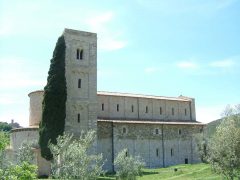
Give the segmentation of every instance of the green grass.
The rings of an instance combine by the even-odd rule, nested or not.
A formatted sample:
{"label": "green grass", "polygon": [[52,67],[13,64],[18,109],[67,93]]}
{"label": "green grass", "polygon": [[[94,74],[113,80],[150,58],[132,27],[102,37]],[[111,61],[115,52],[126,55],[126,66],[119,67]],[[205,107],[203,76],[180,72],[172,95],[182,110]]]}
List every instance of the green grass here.
{"label": "green grass", "polygon": [[[180,165],[172,166],[167,168],[149,169],[144,169],[143,174],[140,178],[138,175],[137,179],[142,180],[162,180],[160,179],[169,180],[189,180],[193,179],[198,180],[204,179],[211,180],[216,180],[221,179],[221,176],[212,172],[210,167],[208,164],[200,163],[201,164],[187,165]],[[103,180],[115,180],[117,176],[113,175],[106,175],[105,177],[101,177],[98,179]],[[175,172],[174,169],[178,169]]]}

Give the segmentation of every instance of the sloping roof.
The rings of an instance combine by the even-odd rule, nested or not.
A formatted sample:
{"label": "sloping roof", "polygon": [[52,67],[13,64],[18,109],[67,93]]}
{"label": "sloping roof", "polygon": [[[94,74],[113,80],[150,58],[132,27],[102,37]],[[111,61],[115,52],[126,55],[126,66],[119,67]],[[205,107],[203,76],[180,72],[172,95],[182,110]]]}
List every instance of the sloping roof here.
{"label": "sloping roof", "polygon": [[160,96],[148,95],[136,94],[128,93],[112,92],[103,91],[99,91],[98,90],[97,95],[110,96],[128,97],[142,98],[155,99],[171,100],[178,101],[187,101],[185,102],[191,101],[191,98],[185,97],[186,96],[172,97]]}

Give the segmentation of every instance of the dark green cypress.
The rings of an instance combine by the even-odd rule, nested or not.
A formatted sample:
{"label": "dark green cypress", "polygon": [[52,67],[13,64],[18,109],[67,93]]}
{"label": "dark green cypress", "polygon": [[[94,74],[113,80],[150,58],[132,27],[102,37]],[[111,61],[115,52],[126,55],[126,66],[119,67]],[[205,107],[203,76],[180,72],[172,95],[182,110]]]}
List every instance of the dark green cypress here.
{"label": "dark green cypress", "polygon": [[41,153],[42,157],[48,160],[52,160],[52,155],[48,146],[49,142],[56,144],[56,138],[60,135],[62,135],[64,131],[66,112],[66,98],[67,94],[66,89],[65,66],[65,48],[66,50],[64,36],[59,37],[54,50],[53,54],[53,58],[51,59],[51,63],[50,68],[48,73],[47,84],[44,89],[44,96],[42,106],[43,109],[42,114],[42,120],[39,126],[39,144],[41,149]]}

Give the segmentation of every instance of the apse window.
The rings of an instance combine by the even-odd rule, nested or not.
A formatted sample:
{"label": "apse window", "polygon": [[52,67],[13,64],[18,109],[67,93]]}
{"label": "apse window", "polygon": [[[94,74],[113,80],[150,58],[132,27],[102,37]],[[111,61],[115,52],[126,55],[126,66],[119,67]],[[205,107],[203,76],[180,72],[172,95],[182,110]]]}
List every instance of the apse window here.
{"label": "apse window", "polygon": [[81,88],[81,79],[78,79],[78,88]]}

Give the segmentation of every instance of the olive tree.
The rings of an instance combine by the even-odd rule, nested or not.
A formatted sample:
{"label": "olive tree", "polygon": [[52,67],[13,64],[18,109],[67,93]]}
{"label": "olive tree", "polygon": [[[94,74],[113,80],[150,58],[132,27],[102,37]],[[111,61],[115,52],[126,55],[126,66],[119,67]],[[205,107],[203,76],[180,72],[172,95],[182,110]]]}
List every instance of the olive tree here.
{"label": "olive tree", "polygon": [[240,123],[240,110],[239,106],[234,107],[236,108],[232,108],[228,107],[225,111],[224,113],[226,116],[223,121],[217,128],[216,132],[212,138],[210,139],[208,153],[208,160],[212,167],[215,171],[220,173],[228,179],[234,179],[234,177],[236,177],[240,178]]}
{"label": "olive tree", "polygon": [[136,178],[136,176],[141,175],[142,171],[142,167],[143,168],[145,164],[142,159],[138,156],[134,157],[130,155],[128,155],[127,150],[128,149],[123,149],[123,150],[119,152],[114,162],[115,167],[116,165],[116,170],[118,178],[121,179],[135,180]]}
{"label": "olive tree", "polygon": [[91,153],[92,148],[93,144],[96,139],[96,135],[95,131],[90,131],[86,133],[83,133],[77,138],[72,135],[64,133],[63,136],[58,136],[56,145],[51,143],[49,145],[53,158],[51,165],[52,169],[52,174],[51,172],[52,177],[56,178],[65,179],[81,179],[79,180],[95,179],[101,174],[103,173],[102,167],[103,165],[102,159],[102,155],[92,154]]}

